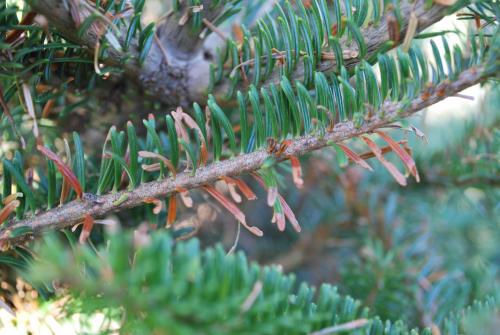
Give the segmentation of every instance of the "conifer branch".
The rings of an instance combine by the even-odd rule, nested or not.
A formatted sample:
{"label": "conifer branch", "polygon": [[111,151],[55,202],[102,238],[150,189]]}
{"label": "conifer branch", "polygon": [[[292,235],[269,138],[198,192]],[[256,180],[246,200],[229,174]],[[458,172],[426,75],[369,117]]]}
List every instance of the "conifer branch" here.
{"label": "conifer branch", "polygon": [[[210,84],[210,71],[213,55],[207,58],[204,51],[203,40],[199,36],[199,29],[193,33],[190,24],[181,22],[192,15],[193,9],[182,5],[177,12],[169,14],[156,28],[156,37],[146,55],[141,55],[139,38],[132,38],[127,52],[112,47],[108,48],[108,54],[100,60],[111,65],[121,65],[129,77],[160,100],[171,106],[189,106],[194,102],[204,103],[207,98],[207,89]],[[369,24],[360,29],[366,43],[367,53],[364,58],[368,59],[382,51],[395,47],[403,42],[411,17],[415,19],[418,24],[416,29],[417,33],[438,21],[447,14],[447,7],[434,4],[427,9],[424,0],[411,2],[404,0],[398,6],[400,17],[398,22],[394,21],[395,14],[390,10],[385,13],[378,24]],[[71,9],[64,5],[66,2],[87,10],[79,12],[82,21],[92,14],[91,5],[82,0],[63,2],[52,0],[30,0],[29,2],[34,10],[46,17],[51,24],[55,26],[60,33],[73,42],[83,45],[94,51],[96,44],[101,37],[92,28],[79,35],[78,24],[72,16]],[[214,6],[211,1],[205,0],[199,10],[203,10],[203,17],[209,20],[217,18],[225,4],[232,1],[223,1]],[[343,38],[341,41],[343,50],[353,50],[352,56],[347,55],[343,61],[346,68],[351,69],[362,60]],[[318,65],[316,71],[331,72],[337,67],[335,60],[324,58]],[[227,78],[215,86],[214,95],[218,97],[225,95],[231,84]],[[118,26],[117,38],[122,45],[130,24]],[[304,76],[304,65],[299,63],[291,78],[302,80]],[[279,71],[275,71],[263,84],[275,83],[279,82],[280,76]],[[128,8],[125,22],[129,22],[134,10]],[[143,57],[142,64],[137,61]],[[393,39],[392,45],[386,44]]]}
{"label": "conifer branch", "polygon": [[[14,245],[22,242],[45,231],[65,228],[81,222],[86,215],[96,218],[129,208],[140,206],[149,198],[163,198],[175,192],[179,189],[193,189],[215,182],[225,176],[235,176],[258,170],[271,155],[265,149],[241,155],[203,167],[198,168],[194,175],[189,171],[178,174],[175,179],[171,178],[142,184],[132,191],[124,191],[98,196],[85,194],[82,200],[76,200],[57,208],[52,209],[21,221],[13,220],[0,228],[0,246]],[[409,116],[428,106],[432,105],[486,79],[492,73],[484,73],[482,67],[475,67],[461,73],[456,81],[446,81],[434,87],[429,87],[427,91],[419,97],[408,103],[385,101],[380,111],[365,121],[361,127],[356,128],[351,121],[336,124],[332,131],[326,133],[322,136],[314,135],[303,136],[292,141],[283,154],[275,159],[280,162],[291,156],[299,156],[309,152],[323,148],[333,142],[340,142],[366,134],[398,120]]]}
{"label": "conifer branch", "polygon": [[[364,58],[360,57],[357,48],[352,46],[352,43],[348,43],[344,37],[340,42],[341,48],[344,52],[343,64],[348,70],[352,69],[364,59],[369,59],[374,57],[383,50],[384,52],[394,48],[403,43],[405,37],[412,18],[416,21],[417,25],[415,33],[421,32],[433,24],[439,21],[448,14],[447,7],[435,4],[431,7],[427,8],[424,0],[418,0],[413,2],[401,1],[399,7],[401,18],[400,23],[396,23],[393,11],[389,11],[383,16],[378,24],[370,24],[361,29],[361,33],[366,43],[367,52]],[[333,59],[325,57],[318,64],[318,66],[314,71],[328,73],[336,70],[337,62]],[[213,94],[216,96],[224,96],[229,89],[231,85],[230,79],[224,76],[224,80],[216,86]],[[304,64],[300,62],[291,77],[291,81],[304,79],[305,73]],[[281,80],[281,75],[279,71],[274,71],[273,74],[262,83],[263,86],[267,86],[272,83],[277,84]],[[244,90],[243,84],[238,88]]]}
{"label": "conifer branch", "polygon": [[[206,90],[208,83],[208,73],[209,61],[203,58],[202,40],[198,35],[201,28],[193,29],[191,25],[185,22],[178,22],[185,17],[190,17],[195,9],[182,5],[176,13],[171,13],[155,27],[151,26],[153,33],[141,40],[141,34],[146,31],[146,26],[141,33],[137,32],[126,43],[131,25],[135,24],[135,30],[140,23],[141,12],[137,13],[128,1],[121,12],[115,13],[113,18],[110,13],[104,13],[93,4],[85,0],[60,1],[54,0],[29,0],[28,2],[34,11],[46,17],[50,24],[56,28],[58,33],[74,43],[87,47],[93,52],[99,52],[98,44],[100,40],[106,40],[107,31],[115,36],[118,43],[110,43],[105,54],[99,56],[99,61],[114,66],[118,66],[125,70],[127,77],[136,82],[147,91],[155,95],[158,99],[171,106],[187,106],[199,99],[201,90]],[[202,10],[205,18],[214,19],[220,14],[226,1],[214,6],[207,0],[196,10]],[[198,87],[192,88],[191,78],[199,77],[200,71],[205,72],[207,77],[206,84],[203,88]],[[123,19],[124,23],[110,23],[116,18]],[[82,23],[89,19],[94,21],[87,27]],[[143,44],[145,38],[149,39],[147,50]],[[138,21],[133,23],[134,18]]]}

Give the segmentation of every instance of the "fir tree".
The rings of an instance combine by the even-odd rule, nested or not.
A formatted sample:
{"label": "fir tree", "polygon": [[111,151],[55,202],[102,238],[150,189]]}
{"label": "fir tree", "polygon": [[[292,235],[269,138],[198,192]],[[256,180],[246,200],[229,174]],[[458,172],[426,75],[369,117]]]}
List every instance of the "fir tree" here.
{"label": "fir tree", "polygon": [[[496,1],[302,0],[278,2],[234,0],[173,0],[155,22],[148,22],[144,1],[31,0],[2,2],[0,56],[0,160],[0,245],[4,251],[0,262],[32,284],[46,300],[69,296],[66,312],[91,317],[99,310],[124,333],[195,334],[456,334],[494,327],[497,308],[497,267],[488,264],[498,258],[497,247],[478,246],[488,238],[471,236],[470,229],[493,239],[498,236],[498,159],[499,145],[498,92],[500,3]],[[326,284],[317,289],[307,284],[295,285],[294,275],[248,262],[242,252],[227,256],[221,246],[201,249],[196,239],[183,243],[198,232],[199,224],[180,224],[179,216],[212,201],[235,220],[238,233],[267,238],[274,231],[296,232],[295,239],[315,224],[299,220],[287,182],[301,189],[311,181],[318,184],[307,205],[328,216],[331,209],[363,211],[373,203],[359,198],[357,177],[350,178],[341,168],[354,165],[376,174],[367,183],[388,185],[383,176],[391,176],[391,183],[405,187],[384,198],[386,222],[396,201],[420,205],[429,217],[434,209],[429,199],[453,202],[454,193],[449,189],[440,199],[426,193],[425,185],[475,186],[487,194],[482,217],[474,228],[438,226],[450,234],[449,251],[444,245],[424,251],[410,216],[402,227],[389,227],[373,218],[374,231],[355,230],[354,235],[365,252],[342,263],[340,290]],[[430,155],[419,163],[403,133],[413,133],[418,139],[426,136],[408,121],[414,114],[449,97],[466,97],[460,92],[479,83],[491,92],[491,119],[482,126],[473,125],[461,131],[463,146]],[[342,183],[342,194],[326,200],[319,180],[307,172],[315,164],[327,163],[329,154],[336,158],[329,170]],[[460,269],[464,279],[461,285],[447,285],[445,276],[432,285],[433,264],[423,259],[448,253],[443,269]],[[258,203],[270,208],[272,225],[256,223],[243,201]],[[436,22],[452,16],[467,21],[468,31],[432,30]],[[125,226],[119,229],[108,218],[116,212]],[[432,160],[439,161],[442,171],[431,170]],[[467,308],[477,297],[485,300]],[[366,193],[376,199],[376,190]]]}

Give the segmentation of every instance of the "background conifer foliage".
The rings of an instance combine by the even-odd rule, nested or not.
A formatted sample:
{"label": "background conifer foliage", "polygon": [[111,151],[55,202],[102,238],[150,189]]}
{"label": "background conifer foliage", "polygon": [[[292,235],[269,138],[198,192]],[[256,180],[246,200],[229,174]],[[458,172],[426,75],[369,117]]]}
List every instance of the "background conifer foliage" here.
{"label": "background conifer foliage", "polygon": [[0,2],[0,334],[423,334],[495,334],[500,324],[500,247],[500,150],[499,31],[500,3],[495,0],[168,0],[9,0]]}

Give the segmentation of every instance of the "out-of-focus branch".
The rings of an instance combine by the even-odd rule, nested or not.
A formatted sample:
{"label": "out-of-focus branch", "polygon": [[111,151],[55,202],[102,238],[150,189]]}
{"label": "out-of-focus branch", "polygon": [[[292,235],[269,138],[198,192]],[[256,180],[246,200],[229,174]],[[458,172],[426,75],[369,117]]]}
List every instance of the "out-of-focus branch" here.
{"label": "out-of-focus branch", "polygon": [[[124,52],[110,47],[107,56],[101,61],[122,66],[130,78],[138,82],[145,90],[172,107],[180,105],[186,107],[194,102],[205,103],[207,96],[207,90],[209,83],[209,69],[214,57],[212,48],[203,45],[204,40],[198,34],[191,31],[189,22],[185,22],[195,10],[204,12],[202,17],[210,21],[219,16],[222,5],[213,6],[211,0],[203,0],[203,6],[194,9],[182,1],[180,10],[170,13],[156,28],[157,37],[142,65],[138,64],[138,41],[134,38],[128,51]],[[362,33],[367,44],[367,58],[376,53],[379,48],[392,38],[398,36],[395,46],[403,41],[411,17],[415,17],[418,23],[416,31],[420,32],[446,15],[446,7],[434,5],[429,9],[425,9],[425,0],[417,0],[413,2],[403,1],[399,4],[402,20],[400,26],[395,25],[390,12],[386,13],[379,24],[363,28]],[[94,50],[99,37],[92,28],[82,35],[78,35],[78,30],[72,10],[78,12],[81,22],[95,10],[94,5],[84,0],[61,1],[53,0],[28,0],[33,9],[47,18],[50,23],[63,35],[70,40]],[[317,70],[325,72],[332,71],[336,65],[334,60],[324,58]],[[225,80],[215,87],[215,96],[225,96],[229,86],[229,80]],[[343,62],[348,68],[352,68],[361,60],[357,57],[347,57]],[[303,65],[299,65],[293,75],[296,80],[304,77]],[[122,43],[127,32],[126,27],[121,27],[117,33],[118,40]],[[277,73],[268,79],[267,83],[280,81]],[[345,39],[342,43],[346,50],[351,49]]]}
{"label": "out-of-focus branch", "polygon": [[[204,40],[191,31],[189,22],[181,22],[183,15],[189,16],[193,9],[187,7],[184,0],[178,12],[170,14],[156,26],[156,37],[142,65],[138,62],[139,56],[138,38],[133,38],[127,50],[121,50],[110,44],[105,56],[99,61],[112,65],[121,66],[129,78],[135,81],[148,92],[168,105],[173,106],[188,106],[194,101],[198,101],[204,95],[207,85],[192,85],[198,81],[206,75],[208,81],[209,60],[205,59],[202,46]],[[130,5],[122,14],[127,24],[116,27],[111,27],[109,18],[105,19],[105,14],[96,9],[94,4],[85,0],[60,1],[56,0],[28,0],[34,11],[46,17],[51,26],[55,27],[58,33],[74,43],[86,46],[95,53],[97,43],[103,36],[107,28],[116,38],[123,47],[128,28],[129,18],[133,16],[133,9]],[[203,16],[212,19],[218,16],[222,5],[210,6],[211,1],[206,0],[198,10],[203,11]],[[94,14],[98,17],[86,31],[79,33],[79,27],[86,18]]]}
{"label": "out-of-focus branch", "polygon": [[[380,48],[389,41],[393,41],[394,43],[391,48],[396,47],[403,42],[411,19],[413,16],[417,21],[416,33],[424,30],[444,17],[447,13],[447,7],[438,5],[434,5],[430,8],[426,9],[426,0],[417,0],[412,2],[406,1],[401,1],[400,8],[402,20],[399,27],[395,22],[394,14],[390,11],[385,14],[378,25],[370,25],[362,29],[362,33],[367,45],[367,54],[364,59],[368,59],[373,55],[378,53]],[[344,55],[343,62],[347,69],[352,69],[362,60],[356,55],[355,48],[344,39],[341,41],[343,50],[352,50],[355,56]],[[327,73],[336,70],[336,64],[335,60],[329,59],[323,59],[316,70]],[[224,96],[230,87],[230,80],[226,79],[215,88],[214,96]],[[301,80],[304,76],[304,65],[299,63],[293,75],[293,79]],[[266,86],[272,83],[278,84],[281,78],[280,74],[276,72],[262,85]],[[394,40],[395,36],[398,39]]]}

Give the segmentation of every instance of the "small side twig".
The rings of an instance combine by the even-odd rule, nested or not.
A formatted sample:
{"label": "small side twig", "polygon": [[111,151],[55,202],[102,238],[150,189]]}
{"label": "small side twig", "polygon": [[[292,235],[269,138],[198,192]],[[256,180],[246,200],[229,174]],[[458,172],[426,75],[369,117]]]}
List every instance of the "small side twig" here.
{"label": "small side twig", "polygon": [[229,38],[224,34],[225,33],[208,20],[205,18],[203,18],[202,21],[208,29],[209,29],[216,34],[222,39],[225,41]]}
{"label": "small side twig", "polygon": [[256,281],[250,293],[241,306],[240,310],[243,313],[247,312],[253,305],[261,292],[263,287],[263,283],[259,280],[260,281]]}
{"label": "small side twig", "polygon": [[342,332],[358,329],[365,326],[369,323],[369,319],[359,319],[350,322],[322,329],[322,330],[311,333],[308,335],[330,335]]}
{"label": "small side twig", "polygon": [[229,251],[228,250],[227,255],[229,255],[233,254],[237,247],[239,240],[241,229],[241,225],[238,221],[237,226],[237,232],[234,243],[233,244]]}
{"label": "small side twig", "polygon": [[161,42],[157,34],[157,31],[155,31],[153,35],[155,42],[159,48],[161,52],[164,59],[166,65],[168,65],[168,60],[167,51]]}

